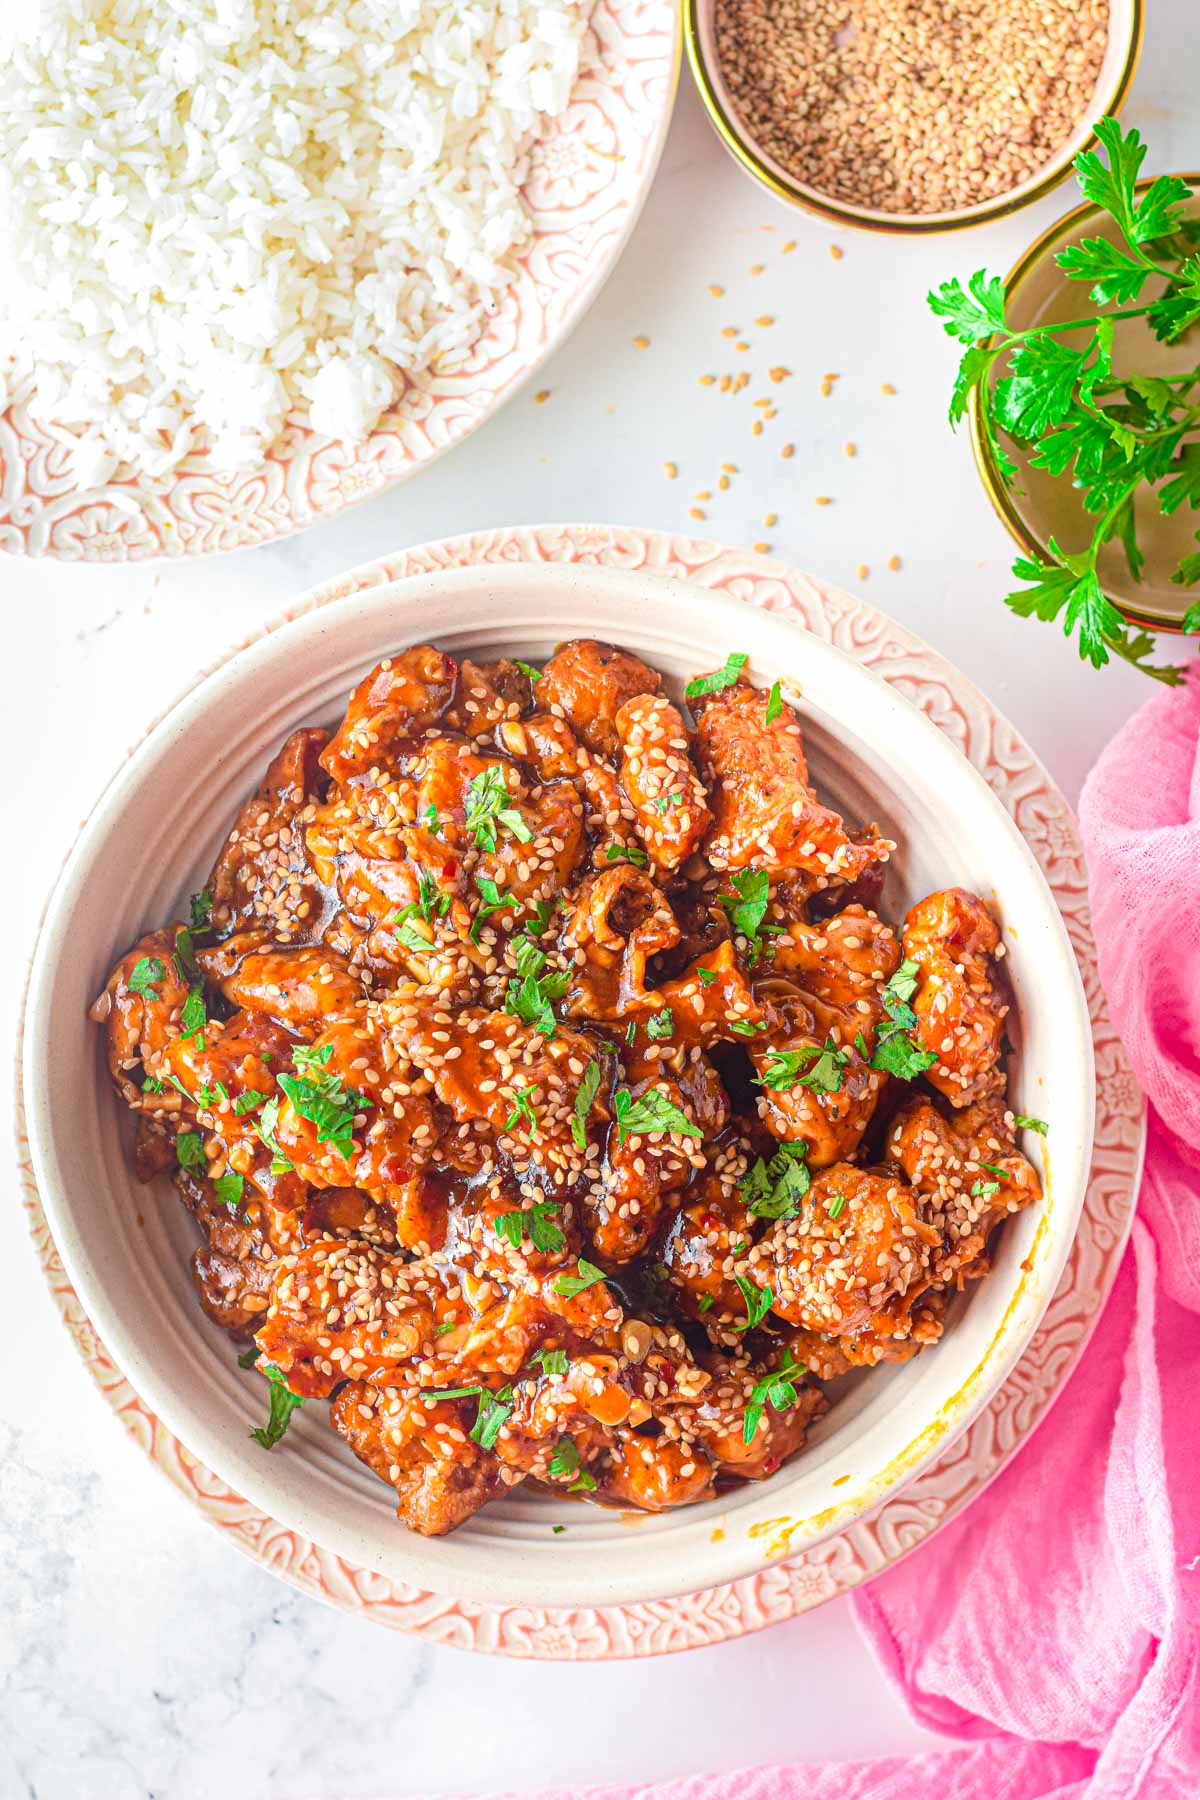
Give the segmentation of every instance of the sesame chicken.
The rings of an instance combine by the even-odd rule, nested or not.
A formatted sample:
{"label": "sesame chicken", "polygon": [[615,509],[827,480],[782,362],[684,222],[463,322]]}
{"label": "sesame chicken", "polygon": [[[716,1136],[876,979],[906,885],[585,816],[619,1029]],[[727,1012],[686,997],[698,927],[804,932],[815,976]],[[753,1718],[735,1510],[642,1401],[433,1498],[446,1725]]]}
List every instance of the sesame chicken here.
{"label": "sesame chicken", "polygon": [[948,1295],[987,1270],[991,1233],[1042,1192],[1005,1109],[999,931],[981,901],[953,889],[911,907],[902,949],[881,908],[890,839],[827,808],[810,785],[798,710],[748,685],[736,657],[691,702],[697,728],[654,670],[616,646],[574,639],[546,665],[461,663],[425,644],[384,659],[355,689],[335,736],[306,726],[289,737],[237,817],[190,919],[143,935],[119,960],[94,1006],[116,1092],[134,1117],[133,1172],[147,1182],[169,1173],[200,1238],[191,1269],[203,1312],[249,1352],[273,1387],[265,1448],[282,1436],[293,1404],[324,1402],[345,1446],[394,1490],[402,1524],[426,1536],[447,1533],[514,1487],[652,1511],[709,1500],[734,1483],[771,1478],[831,1403],[821,1384],[935,1344]]}

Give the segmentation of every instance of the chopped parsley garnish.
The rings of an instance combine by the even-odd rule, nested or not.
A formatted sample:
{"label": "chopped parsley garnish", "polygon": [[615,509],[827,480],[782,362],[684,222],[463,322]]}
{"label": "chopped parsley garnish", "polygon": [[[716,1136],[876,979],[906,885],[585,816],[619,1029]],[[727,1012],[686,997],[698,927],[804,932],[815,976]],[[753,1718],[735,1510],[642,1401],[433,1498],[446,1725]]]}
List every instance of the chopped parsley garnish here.
{"label": "chopped parsley garnish", "polygon": [[576,1275],[564,1274],[557,1277],[552,1285],[554,1292],[565,1298],[572,1298],[605,1279],[604,1272],[582,1257],[578,1259]]}
{"label": "chopped parsley garnish", "polygon": [[272,1363],[257,1364],[260,1372],[266,1376],[269,1384],[269,1412],[266,1426],[255,1428],[249,1435],[265,1449],[271,1450],[286,1433],[293,1413],[306,1403],[304,1398],[291,1392],[281,1371]]}
{"label": "chopped parsley garnish", "polygon": [[325,1044],[319,1051],[307,1046],[298,1047],[294,1053],[295,1065],[305,1071],[302,1075],[280,1074],[279,1084],[297,1114],[314,1125],[318,1142],[331,1143],[342,1157],[348,1159],[353,1151],[352,1136],[356,1113],[373,1102],[345,1086],[340,1077],[326,1067],[332,1055],[333,1044]]}
{"label": "chopped parsley garnish", "polygon": [[697,1309],[700,1314],[704,1314],[714,1306],[714,1298],[712,1294],[707,1293],[701,1296],[697,1304]]}
{"label": "chopped parsley garnish", "polygon": [[180,1021],[182,1038],[192,1037],[203,1030],[207,1023],[207,1015],[203,992],[199,987],[191,987],[181,1011]]}
{"label": "chopped parsley garnish", "polygon": [[805,1372],[805,1365],[793,1359],[790,1351],[785,1347],[777,1370],[767,1373],[754,1385],[750,1401],[745,1409],[743,1425],[743,1441],[747,1446],[752,1443],[767,1404],[780,1413],[796,1404],[798,1397],[794,1379]]}
{"label": "chopped parsley garnish", "polygon": [[513,659],[514,666],[529,678],[532,683],[536,684],[542,677],[543,671],[531,664],[520,659]]}
{"label": "chopped parsley garnish", "polygon": [[750,1037],[766,1029],[766,1022],[755,1022],[740,1018],[729,1021],[729,1030],[738,1036]]}
{"label": "chopped parsley garnish", "polygon": [[427,808],[422,821],[426,830],[435,835],[440,832],[440,822],[436,803],[430,803]]}
{"label": "chopped parsley garnish", "polygon": [[546,1375],[559,1376],[567,1373],[570,1366],[570,1360],[567,1352],[560,1349],[549,1350],[543,1349],[534,1354],[530,1359],[531,1363],[539,1365]]}
{"label": "chopped parsley garnish", "polygon": [[525,1209],[518,1209],[494,1216],[494,1224],[497,1234],[515,1249],[520,1249],[524,1235],[528,1236],[536,1250],[551,1254],[561,1251],[565,1244],[565,1236],[550,1216],[559,1212],[559,1205],[551,1201],[540,1201]]}
{"label": "chopped parsley garnish", "polygon": [[[532,936],[539,937],[544,933],[560,903],[557,897],[555,898],[538,900],[534,906],[534,918],[526,924],[525,930]],[[480,889],[484,884],[479,883]]]}
{"label": "chopped parsley garnish", "polygon": [[[407,948],[426,955],[433,947],[433,927],[436,920],[449,910],[450,896],[442,892],[427,871],[420,869],[418,873],[418,899],[405,905],[392,921],[397,937]],[[428,935],[421,933],[412,921],[421,918],[431,929]]]}
{"label": "chopped parsley garnish", "polygon": [[827,1212],[830,1219],[836,1221],[846,1205],[846,1194],[838,1193],[831,1198],[827,1206]]}
{"label": "chopped parsley garnish", "polygon": [[160,1094],[164,1092],[164,1082],[160,1079],[147,1077],[143,1080],[141,1091],[148,1094]]}
{"label": "chopped parsley garnish", "polygon": [[448,1334],[454,1330],[457,1322],[453,1319],[448,1319],[437,1326],[434,1333],[435,1339]]}
{"label": "chopped parsley garnish", "polygon": [[233,1111],[235,1115],[240,1117],[255,1110],[266,1101],[267,1095],[250,1088],[233,1100]]}
{"label": "chopped parsley garnish", "polygon": [[1015,1128],[1032,1130],[1043,1136],[1048,1135],[1048,1123],[1044,1120],[1026,1115],[1016,1114],[1013,1119]]}
{"label": "chopped parsley garnish", "polygon": [[244,1179],[242,1175],[232,1170],[228,1170],[213,1182],[214,1192],[218,1201],[228,1207],[234,1213],[241,1202],[244,1188]]}
{"label": "chopped parsley garnish", "polygon": [[729,878],[733,893],[718,895],[719,902],[726,913],[732,930],[747,941],[751,960],[755,962],[765,949],[761,939],[768,934],[778,934],[784,928],[764,923],[769,901],[770,880],[766,870],[744,869],[736,872]]}
{"label": "chopped parsley garnish", "polygon": [[177,972],[181,981],[193,986],[199,983],[199,971],[196,962],[193,942],[190,930],[186,927],[178,927],[175,936],[175,946],[172,957]]}
{"label": "chopped parsley garnish", "polygon": [[631,1019],[628,1024],[626,1029],[625,1036],[626,1044],[632,1047],[635,1044],[637,1027],[636,1021]]}
{"label": "chopped parsley garnish", "polygon": [[773,1091],[786,1091],[799,1084],[819,1095],[838,1092],[842,1087],[843,1070],[850,1053],[838,1047],[830,1037],[823,1046],[809,1045],[796,1052],[773,1052],[769,1063],[757,1079],[760,1086]]}
{"label": "chopped parsley garnish", "polygon": [[659,1012],[651,1016],[645,1023],[646,1037],[652,1041],[660,1041],[670,1038],[674,1031],[674,1017],[670,1007],[665,1007]]}
{"label": "chopped parsley garnish", "polygon": [[256,1345],[252,1344],[245,1352],[238,1356],[237,1361],[239,1368],[246,1370],[255,1367],[260,1353]]}
{"label": "chopped parsley garnish", "polygon": [[710,986],[718,979],[718,972],[704,968],[700,968],[696,971],[699,979],[704,986]]}
{"label": "chopped parsley garnish", "polygon": [[213,902],[211,893],[206,889],[192,895],[190,899],[190,922],[192,931],[202,931],[208,928],[211,923]]}
{"label": "chopped parsley garnish", "polygon": [[782,712],[781,684],[777,679],[771,687],[768,697],[765,710],[765,722],[770,725]]}
{"label": "chopped parsley garnish", "polygon": [[577,1473],[581,1465],[581,1458],[577,1447],[572,1437],[566,1436],[559,1440],[548,1466],[550,1475],[562,1477],[571,1477]]}
{"label": "chopped parsley garnish", "polygon": [[654,798],[653,804],[658,813],[665,814],[669,806],[677,806],[681,804],[683,797],[681,791],[673,791],[667,795]]}
{"label": "chopped parsley garnish", "polygon": [[513,1103],[512,1109],[506,1120],[504,1128],[508,1132],[515,1129],[523,1122],[527,1123],[530,1137],[536,1137],[538,1130],[538,1115],[529,1097],[537,1093],[537,1084],[533,1084],[521,1090],[506,1090]]}
{"label": "chopped parsley garnish", "polygon": [[503,768],[499,765],[490,765],[468,783],[465,818],[466,830],[472,834],[478,846],[489,852],[496,850],[496,823],[503,825],[522,843],[530,842],[533,836],[519,811],[510,804],[510,795]]}
{"label": "chopped parsley garnish", "polygon": [[972,1198],[989,1197],[999,1191],[999,1183],[994,1181],[988,1182],[976,1180],[969,1191]]}
{"label": "chopped parsley garnish", "polygon": [[279,1098],[275,1095],[263,1107],[261,1115],[255,1126],[257,1134],[272,1156],[270,1167],[271,1175],[292,1171],[293,1165],[283,1154],[277,1143],[275,1136],[281,1104]]}
{"label": "chopped parsley garnish", "polygon": [[648,864],[648,854],[642,847],[634,844],[625,845],[613,843],[607,846],[605,854],[607,862],[613,862],[624,858],[636,867],[643,868]]}
{"label": "chopped parsley garnish", "polygon": [[421,1398],[436,1401],[445,1401],[461,1398],[479,1397],[485,1390],[478,1384],[441,1389],[429,1390],[422,1390]]}
{"label": "chopped parsley garnish", "polygon": [[588,1492],[595,1491],[597,1485],[593,1476],[585,1469],[581,1469],[576,1480],[569,1485],[568,1492]]}
{"label": "chopped parsley garnish", "polygon": [[875,1052],[870,1067],[911,1082],[939,1060],[937,1054],[924,1049],[915,1036],[918,1024],[917,1015],[908,1003],[916,988],[919,976],[919,963],[905,959],[881,991],[881,998],[888,1020],[879,1027]]}
{"label": "chopped parsley garnish", "polygon": [[732,1327],[736,1332],[747,1332],[760,1324],[770,1310],[773,1302],[773,1291],[769,1286],[761,1289],[746,1277],[735,1275],[735,1282],[742,1294],[747,1310],[747,1317],[745,1321]]}
{"label": "chopped parsley garnish", "polygon": [[471,940],[478,944],[480,930],[486,918],[496,911],[514,908],[517,903],[511,896],[502,895],[494,879],[484,877],[476,880],[476,886],[481,897],[470,931]]}
{"label": "chopped parsley garnish", "polygon": [[1000,1180],[1009,1182],[1012,1178],[1010,1172],[998,1166],[987,1163],[980,1163],[979,1167],[988,1173],[995,1175]]}
{"label": "chopped parsley garnish", "polygon": [[701,1129],[659,1089],[650,1087],[636,1102],[627,1088],[617,1089],[613,1101],[619,1144],[624,1144],[632,1133],[648,1134],[656,1132],[666,1132],[692,1138],[702,1138]]}
{"label": "chopped parsley garnish", "polygon": [[220,1102],[228,1102],[229,1098],[228,1090],[221,1081],[211,1086],[205,1082],[196,1093],[196,1104],[203,1109],[214,1110]]}
{"label": "chopped parsley garnish", "polygon": [[204,1172],[207,1168],[207,1158],[204,1151],[202,1135],[198,1132],[185,1132],[177,1136],[175,1148],[179,1166],[187,1170]]}
{"label": "chopped parsley garnish", "polygon": [[593,1060],[588,1063],[577,1091],[571,1124],[572,1136],[576,1146],[582,1152],[586,1151],[587,1145],[586,1129],[588,1116],[600,1085],[601,1071],[599,1063]]}
{"label": "chopped parsley garnish", "polygon": [[736,684],[738,679],[748,660],[747,654],[735,652],[729,655],[723,668],[710,674],[693,679],[685,688],[685,697],[690,699],[717,692]]}
{"label": "chopped parsley garnish", "polygon": [[512,1385],[508,1384],[494,1392],[485,1389],[480,1392],[477,1418],[468,1436],[484,1450],[491,1450],[514,1405]]}
{"label": "chopped parsley garnish", "polygon": [[505,1011],[521,1019],[547,1038],[553,1037],[557,1022],[552,1009],[552,1002],[560,1000],[566,992],[571,980],[570,971],[542,973],[547,960],[546,954],[528,936],[520,938],[515,946],[517,975],[509,980],[505,1002]]}
{"label": "chopped parsley garnish", "polygon": [[146,998],[157,998],[159,986],[165,977],[165,966],[159,958],[144,956],[138,959],[130,973],[126,985],[131,992]]}
{"label": "chopped parsley garnish", "polygon": [[740,1185],[740,1196],[753,1217],[773,1220],[795,1216],[811,1185],[811,1176],[807,1165],[808,1143],[802,1140],[781,1144],[768,1164],[759,1157]]}

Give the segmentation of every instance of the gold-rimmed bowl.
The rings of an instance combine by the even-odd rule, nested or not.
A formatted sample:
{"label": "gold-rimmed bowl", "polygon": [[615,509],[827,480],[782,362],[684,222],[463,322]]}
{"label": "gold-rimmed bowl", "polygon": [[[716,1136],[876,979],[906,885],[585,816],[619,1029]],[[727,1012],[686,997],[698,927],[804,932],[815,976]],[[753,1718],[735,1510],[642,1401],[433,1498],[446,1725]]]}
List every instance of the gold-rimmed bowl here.
{"label": "gold-rimmed bowl", "polygon": [[1095,144],[1093,121],[1117,113],[1129,94],[1140,54],[1144,31],[1144,0],[1110,0],[1108,43],[1090,107],[1047,163],[1013,189],[970,206],[933,213],[898,213],[858,205],[828,194],[798,179],[762,147],[741,117],[722,72],[716,44],[717,0],[683,0],[685,44],[690,67],[702,100],[717,133],[737,162],[768,192],[788,204],[820,216],[833,224],[903,235],[915,235],[961,229],[1002,218],[1043,197],[1068,176],[1075,155]]}
{"label": "gold-rimmed bowl", "polygon": [[[990,385],[974,389],[967,413],[975,462],[990,502],[1018,545],[1032,557],[1050,561],[1049,538],[1071,553],[1089,544],[1095,523],[1069,479],[1030,466],[1029,451],[1004,435],[1003,447],[1018,469],[1011,483],[1001,476],[996,453],[992,397],[1001,368],[994,367]],[[1180,631],[1183,616],[1196,594],[1169,579],[1182,557],[1195,551],[1196,516],[1187,507],[1164,517],[1152,490],[1144,485],[1135,495],[1134,510],[1138,541],[1147,561],[1140,580],[1134,581],[1118,541],[1103,546],[1097,564],[1102,589],[1131,624],[1167,633]],[[1014,330],[1052,324],[1093,311],[1086,284],[1068,280],[1056,263],[1056,255],[1086,237],[1121,242],[1114,220],[1088,203],[1074,208],[1035,239],[1006,276],[1006,320]],[[1197,353],[1159,342],[1141,318],[1121,321],[1114,326],[1113,357],[1114,368],[1161,376],[1180,373],[1183,359],[1195,363]],[[1194,208],[1200,205],[1200,172],[1179,174],[1195,193]],[[1137,183],[1137,192],[1145,192],[1153,177]],[[1073,334],[1064,341],[1082,343],[1084,334]]]}

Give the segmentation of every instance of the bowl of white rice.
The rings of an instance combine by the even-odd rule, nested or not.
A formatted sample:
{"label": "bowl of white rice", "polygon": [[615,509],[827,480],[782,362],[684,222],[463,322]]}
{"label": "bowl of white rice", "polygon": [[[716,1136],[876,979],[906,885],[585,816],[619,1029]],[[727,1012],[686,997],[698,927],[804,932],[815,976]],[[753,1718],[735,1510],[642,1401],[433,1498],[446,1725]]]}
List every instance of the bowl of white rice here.
{"label": "bowl of white rice", "polygon": [[634,225],[663,147],[678,66],[678,15],[670,0],[42,0],[0,30],[0,550],[106,562],[229,550],[287,534],[411,475],[474,430],[538,368],[595,297]]}

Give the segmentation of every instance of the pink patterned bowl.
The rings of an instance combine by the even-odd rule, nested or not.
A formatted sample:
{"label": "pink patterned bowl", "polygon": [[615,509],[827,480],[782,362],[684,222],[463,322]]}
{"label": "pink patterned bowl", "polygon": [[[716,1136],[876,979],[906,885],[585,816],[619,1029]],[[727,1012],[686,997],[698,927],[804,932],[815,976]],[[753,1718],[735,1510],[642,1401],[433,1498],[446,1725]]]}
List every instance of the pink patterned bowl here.
{"label": "pink patterned bowl", "polygon": [[[514,563],[437,571],[388,582],[308,612],[241,651],[175,705],[113,780],[80,836],[49,905],[31,976],[25,1044],[25,1101],[34,1173],[64,1265],[93,1325],[145,1404],[196,1457],[257,1508],[353,1566],[475,1604],[585,1607],[636,1603],[739,1579],[846,1529],[927,1467],[991,1400],[1025,1348],[1058,1282],[1071,1246],[1092,1158],[1093,1064],[1088,1012],[1065,926],[1032,852],[988,784],[946,736],[884,680],[786,617],[647,571]],[[228,1338],[204,1321],[189,1281],[191,1230],[168,1185],[139,1190],[125,1165],[121,1123],[84,1010],[113,961],[146,923],[170,916],[204,877],[238,803],[289,729],[337,717],[348,689],[374,660],[408,642],[426,638],[459,655],[545,657],[559,638],[578,633],[624,641],[676,683],[741,648],[760,683],[785,674],[798,683],[816,781],[853,819],[875,819],[899,844],[884,902],[892,916],[932,887],[957,881],[992,898],[1004,919],[1017,1004],[1014,1104],[1051,1121],[1045,1203],[1008,1221],[992,1276],[952,1307],[944,1342],[904,1367],[873,1371],[845,1388],[804,1453],[772,1478],[679,1513],[651,1518],[517,1495],[489,1508],[448,1539],[421,1541],[395,1523],[388,1490],[354,1460],[312,1406],[299,1415],[284,1445],[267,1455],[248,1439],[262,1403],[261,1384],[239,1371]]]}
{"label": "pink patterned bowl", "polygon": [[210,471],[205,453],[190,457],[163,480],[126,479],[83,491],[73,486],[62,442],[29,414],[27,393],[18,391],[0,418],[0,552],[110,562],[228,551],[264,542],[306,527],[411,476],[469,435],[521,387],[576,325],[607,279],[639,216],[665,143],[680,62],[680,12],[672,0],[595,0],[572,103],[533,149],[525,195],[533,232],[508,293],[465,365],[451,374],[427,373],[410,381],[402,397],[367,440],[356,446],[324,438],[292,420],[262,465],[226,478]]}

